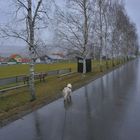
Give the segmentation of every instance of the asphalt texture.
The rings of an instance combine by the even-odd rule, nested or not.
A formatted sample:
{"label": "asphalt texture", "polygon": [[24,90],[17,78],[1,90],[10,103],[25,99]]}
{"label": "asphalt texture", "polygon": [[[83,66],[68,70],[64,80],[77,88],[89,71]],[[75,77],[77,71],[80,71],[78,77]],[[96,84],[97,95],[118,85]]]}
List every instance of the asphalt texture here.
{"label": "asphalt texture", "polygon": [[83,87],[77,90],[72,93],[72,101],[64,105],[63,98],[61,98],[27,115],[20,119],[15,121],[4,127],[0,128],[0,140],[139,140],[140,138],[140,59],[136,59],[113,71]]}

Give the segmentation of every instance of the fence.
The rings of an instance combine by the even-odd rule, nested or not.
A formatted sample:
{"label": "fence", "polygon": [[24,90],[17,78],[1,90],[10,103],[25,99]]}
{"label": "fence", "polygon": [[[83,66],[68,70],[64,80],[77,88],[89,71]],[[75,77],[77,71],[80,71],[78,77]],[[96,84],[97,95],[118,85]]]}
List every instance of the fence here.
{"label": "fence", "polygon": [[48,71],[47,74],[48,76],[55,75],[62,74],[66,73],[71,72],[71,68],[67,68],[69,69],[62,69],[58,70]]}
{"label": "fence", "polygon": [[[27,75],[19,75],[17,76],[5,78],[1,78],[0,81],[0,89],[3,89],[6,87],[10,87],[17,86],[23,84],[24,84],[26,83],[24,82],[29,80],[29,76]],[[49,76],[53,76],[57,75],[71,72],[71,68],[67,68],[69,69],[64,69],[56,70],[45,72],[36,73],[35,75],[35,79],[40,79],[41,82],[41,77],[42,79],[43,77],[43,81],[44,80],[44,76],[42,77],[42,74],[44,75],[44,73],[46,77],[46,75]],[[0,90],[1,93],[2,90]]]}
{"label": "fence", "polygon": [[1,78],[0,81],[0,87],[3,86],[15,83],[18,85],[18,83],[23,81],[23,80],[26,75],[20,75],[18,76],[11,77],[5,78]]}

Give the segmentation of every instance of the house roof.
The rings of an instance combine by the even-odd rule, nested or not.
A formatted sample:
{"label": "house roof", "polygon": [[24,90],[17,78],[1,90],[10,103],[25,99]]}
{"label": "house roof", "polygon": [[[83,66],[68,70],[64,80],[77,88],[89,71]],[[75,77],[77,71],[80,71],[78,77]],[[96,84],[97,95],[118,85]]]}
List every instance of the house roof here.
{"label": "house roof", "polygon": [[23,58],[18,54],[13,54],[9,57],[11,58],[15,58],[13,59],[18,58]]}

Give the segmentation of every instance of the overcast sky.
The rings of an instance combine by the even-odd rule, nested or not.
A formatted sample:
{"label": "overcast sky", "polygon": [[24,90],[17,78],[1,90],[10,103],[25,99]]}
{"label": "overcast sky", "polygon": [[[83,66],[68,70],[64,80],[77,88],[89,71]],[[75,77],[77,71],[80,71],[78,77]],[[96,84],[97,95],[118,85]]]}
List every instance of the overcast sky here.
{"label": "overcast sky", "polygon": [[[137,31],[140,37],[140,14],[139,16],[140,8],[140,0],[125,0],[125,7],[128,15],[132,21],[136,24],[137,30]],[[24,52],[22,51],[26,49],[25,48],[23,44],[23,42],[20,42],[12,39],[10,40],[5,40],[7,41],[1,40],[0,41],[0,55],[5,54],[15,53],[20,52]],[[9,20],[11,15],[10,14],[11,9],[10,9],[12,6],[13,5],[9,6],[11,7],[7,6],[10,1],[11,0],[0,0],[0,25],[5,23]],[[59,3],[59,1],[62,2],[62,0],[57,0]]]}
{"label": "overcast sky", "polygon": [[125,6],[127,13],[130,18],[136,25],[137,31],[139,35],[139,43],[140,41],[140,14],[139,16],[140,10],[140,0],[125,0]]}

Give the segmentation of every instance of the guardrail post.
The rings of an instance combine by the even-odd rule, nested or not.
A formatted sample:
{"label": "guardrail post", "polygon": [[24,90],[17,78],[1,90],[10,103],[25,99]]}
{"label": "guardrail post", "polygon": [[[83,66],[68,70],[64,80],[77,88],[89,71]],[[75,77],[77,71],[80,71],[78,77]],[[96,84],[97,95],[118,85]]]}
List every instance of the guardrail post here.
{"label": "guardrail post", "polygon": [[57,70],[57,74],[59,74],[59,70]]}
{"label": "guardrail post", "polygon": [[16,83],[18,86],[18,76],[16,76]]}

